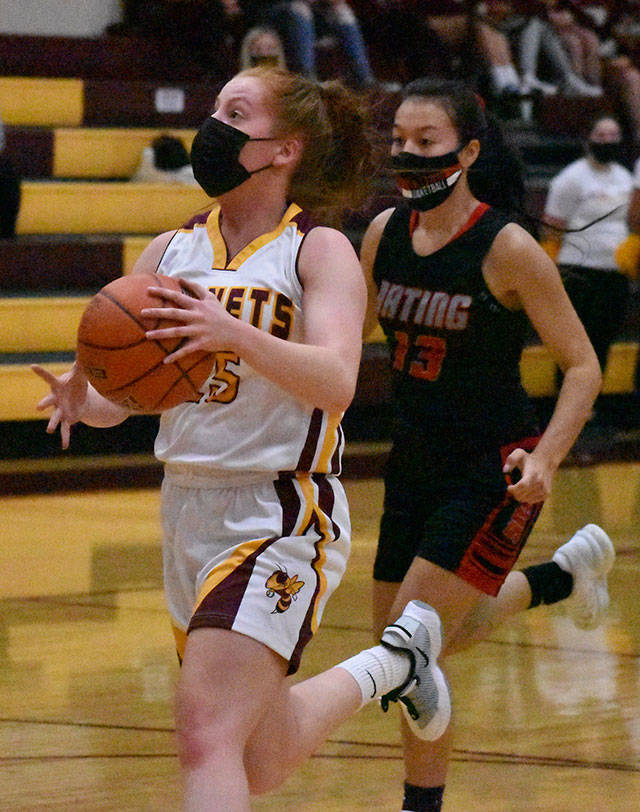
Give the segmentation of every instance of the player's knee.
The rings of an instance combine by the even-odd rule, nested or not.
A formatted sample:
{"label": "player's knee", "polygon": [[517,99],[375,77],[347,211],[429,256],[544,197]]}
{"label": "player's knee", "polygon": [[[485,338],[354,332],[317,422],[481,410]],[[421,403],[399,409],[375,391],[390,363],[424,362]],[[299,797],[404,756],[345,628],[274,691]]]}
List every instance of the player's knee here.
{"label": "player's knee", "polygon": [[203,705],[198,699],[187,692],[178,690],[176,697],[176,736],[179,761],[184,770],[193,770],[205,763],[227,758],[233,749],[242,750],[239,734],[216,707]]}

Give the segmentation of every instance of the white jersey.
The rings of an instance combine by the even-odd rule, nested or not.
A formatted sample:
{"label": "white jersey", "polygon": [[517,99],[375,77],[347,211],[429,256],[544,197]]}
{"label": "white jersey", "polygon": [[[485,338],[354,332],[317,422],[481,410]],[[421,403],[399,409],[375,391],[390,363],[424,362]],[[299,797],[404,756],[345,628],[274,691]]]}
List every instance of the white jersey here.
{"label": "white jersey", "polygon": [[602,169],[595,169],[587,158],[581,158],[565,168],[552,180],[545,206],[545,215],[565,221],[568,229],[578,229],[599,218],[603,219],[582,231],[564,234],[557,261],[559,265],[577,265],[591,268],[615,270],[617,266],[614,256],[615,249],[627,237],[628,231],[626,220],[629,200],[632,189],[632,175],[626,168],[614,162]]}
{"label": "white jersey", "polygon": [[[155,445],[155,455],[177,474],[182,467],[192,475],[195,470],[206,478],[229,478],[236,482],[244,477],[272,475],[275,479],[280,472],[339,473],[344,440],[340,424],[341,414],[331,414],[303,403],[261,375],[233,352],[221,349],[216,355],[211,375],[202,388],[202,397],[198,403],[185,403],[163,413]],[[219,226],[220,210],[218,206],[176,233],[169,244],[157,269],[159,273],[199,283],[217,296],[230,314],[280,338],[300,342],[304,333],[303,290],[297,271],[298,254],[305,235],[313,227],[308,217],[296,204],[290,204],[276,230],[258,237],[234,257],[228,257]]]}

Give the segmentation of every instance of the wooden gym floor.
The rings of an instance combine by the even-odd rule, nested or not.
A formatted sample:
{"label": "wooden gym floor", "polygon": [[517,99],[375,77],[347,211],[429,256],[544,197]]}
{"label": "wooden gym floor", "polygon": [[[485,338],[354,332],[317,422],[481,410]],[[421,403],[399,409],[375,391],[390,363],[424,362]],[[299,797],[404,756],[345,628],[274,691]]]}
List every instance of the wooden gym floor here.
{"label": "wooden gym floor", "polygon": [[[157,489],[133,489],[0,497],[2,540],[0,551],[0,809],[5,810],[180,810],[180,788],[173,736],[172,693],[177,667],[162,595]],[[577,528],[593,520],[609,531],[619,554],[610,581],[612,604],[607,620],[597,631],[579,632],[559,609],[540,608],[514,618],[486,641],[448,661],[456,690],[457,733],[445,804],[447,812],[571,812],[629,812],[640,809],[640,470],[640,463],[624,462],[563,469],[521,561],[528,564],[545,558]],[[258,812],[350,812],[373,809],[399,812],[402,770],[396,720],[371,705],[337,732],[279,793],[255,801]],[[382,493],[379,479],[346,480],[352,507],[355,545],[347,576],[328,608],[319,635],[309,647],[301,677],[316,672],[369,644],[371,566]],[[288,735],[274,718],[273,736]]]}

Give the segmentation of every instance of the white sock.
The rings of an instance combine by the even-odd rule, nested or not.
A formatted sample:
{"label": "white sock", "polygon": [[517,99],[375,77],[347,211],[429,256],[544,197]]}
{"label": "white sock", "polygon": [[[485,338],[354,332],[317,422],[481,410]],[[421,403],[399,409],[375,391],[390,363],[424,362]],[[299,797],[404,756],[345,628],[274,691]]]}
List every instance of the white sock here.
{"label": "white sock", "polygon": [[403,652],[393,650],[381,645],[363,651],[341,663],[337,666],[349,672],[359,685],[363,699],[363,705],[374,699],[382,696],[405,682],[409,675],[410,667],[410,660],[408,655]]}

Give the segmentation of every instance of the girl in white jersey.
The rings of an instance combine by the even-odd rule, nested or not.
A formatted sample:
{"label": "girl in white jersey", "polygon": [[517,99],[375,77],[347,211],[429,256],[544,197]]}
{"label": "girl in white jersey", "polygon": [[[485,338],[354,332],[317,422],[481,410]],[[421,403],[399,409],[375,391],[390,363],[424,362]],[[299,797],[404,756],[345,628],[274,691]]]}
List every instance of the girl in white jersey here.
{"label": "girl in white jersey", "polygon": [[[135,271],[156,271],[181,278],[194,296],[163,291],[173,306],[147,314],[180,322],[148,333],[151,338],[182,337],[185,343],[167,361],[197,350],[215,352],[215,362],[199,402],[181,405],[163,414],[155,451],[165,464],[163,493],[165,591],[182,663],[177,691],[176,722],[187,810],[247,811],[251,794],[277,786],[332,730],[366,702],[391,692],[405,703],[418,735],[431,739],[441,735],[449,719],[449,692],[436,660],[441,643],[438,616],[425,604],[410,604],[398,622],[385,630],[382,643],[307,681],[291,686],[286,677],[297,669],[303,649],[318,626],[326,602],[347,566],[350,532],[347,502],[337,477],[343,441],[339,423],[352,398],[358,373],[366,292],[357,257],[345,236],[331,228],[313,227],[300,205],[315,211],[347,202],[370,171],[370,149],[362,118],[352,97],[338,84],[320,85],[279,70],[253,69],[235,76],[219,93],[215,110],[193,141],[192,162],[196,179],[216,201],[212,211],[182,229],[158,236],[142,254]],[[54,409],[47,430],[61,429],[63,447],[69,446],[70,426],[78,420],[96,427],[121,423],[130,413],[96,394],[76,365],[59,379],[38,366],[34,370],[52,386],[38,407]],[[288,731],[287,737],[273,736],[273,717]]]}

